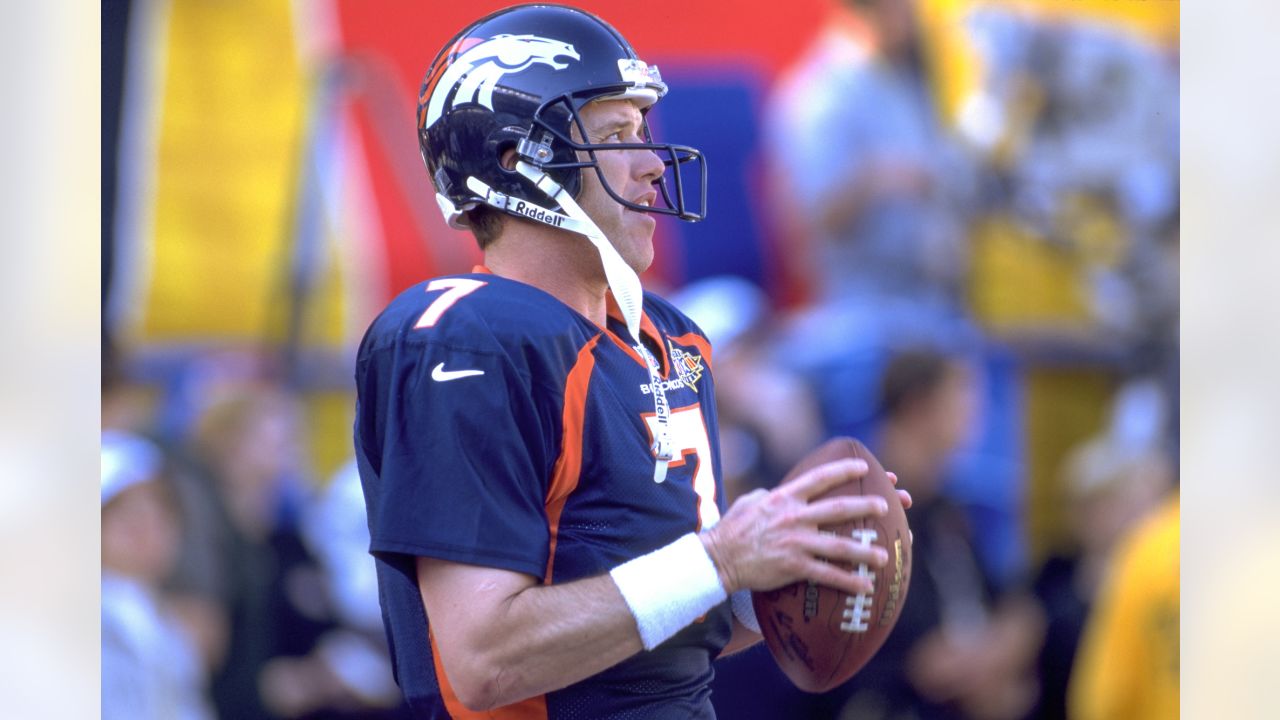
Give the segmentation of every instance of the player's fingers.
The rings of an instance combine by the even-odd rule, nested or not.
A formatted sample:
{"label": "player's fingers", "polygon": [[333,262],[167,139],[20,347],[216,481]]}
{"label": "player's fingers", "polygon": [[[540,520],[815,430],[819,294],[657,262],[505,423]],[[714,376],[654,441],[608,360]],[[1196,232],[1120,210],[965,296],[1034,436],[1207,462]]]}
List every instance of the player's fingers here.
{"label": "player's fingers", "polygon": [[884,516],[888,510],[888,503],[881,497],[873,495],[853,495],[851,496],[838,496],[812,502],[797,513],[798,518],[812,525],[826,525],[841,524],[848,521],[870,516]]}
{"label": "player's fingers", "polygon": [[747,507],[763,501],[770,492],[762,488],[758,488],[740,496],[735,500],[730,509],[730,513],[739,506]]}
{"label": "player's fingers", "polygon": [[898,483],[898,477],[895,472],[890,471],[886,471],[887,476],[891,482],[892,485],[896,486]]}
{"label": "player's fingers", "polygon": [[806,569],[806,579],[825,586],[853,595],[874,592],[875,578],[875,573],[870,571],[862,573],[847,570],[839,566],[819,561],[813,561]]}
{"label": "player's fingers", "polygon": [[888,554],[884,549],[870,542],[859,542],[848,536],[839,536],[828,533],[813,533],[805,536],[799,543],[800,547],[810,555],[826,561],[851,564],[855,566],[864,564],[873,568],[883,567],[888,562]]}
{"label": "player's fingers", "polygon": [[802,474],[794,481],[783,485],[780,490],[805,501],[839,485],[865,475],[868,469],[866,461],[860,458],[845,458],[814,467]]}
{"label": "player's fingers", "polygon": [[897,489],[896,491],[904,509],[909,509],[913,504],[913,499],[908,491],[901,489]]}

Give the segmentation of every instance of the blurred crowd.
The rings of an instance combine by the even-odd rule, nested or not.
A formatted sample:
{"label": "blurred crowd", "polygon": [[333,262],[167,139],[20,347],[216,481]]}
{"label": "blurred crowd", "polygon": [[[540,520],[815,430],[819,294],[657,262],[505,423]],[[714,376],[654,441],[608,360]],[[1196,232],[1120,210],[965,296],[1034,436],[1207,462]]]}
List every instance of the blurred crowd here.
{"label": "blurred crowd", "polygon": [[[848,684],[823,696],[800,693],[778,671],[763,645],[719,662],[714,696],[721,718],[1112,718],[1177,717],[1178,53],[1104,24],[1033,16],[998,4],[969,13],[967,31],[982,60],[978,88],[951,123],[938,108],[934,61],[925,50],[912,0],[849,0],[805,55],[775,86],[767,104],[770,198],[811,284],[805,303],[781,308],[764,290],[738,277],[716,277],[672,289],[669,296],[705,330],[713,345],[728,499],[776,483],[797,460],[829,436],[860,436],[913,495],[914,571],[898,627],[875,659]],[[313,476],[299,391],[269,356],[239,351],[205,357],[164,387],[139,381],[128,352],[106,343],[103,356],[102,521],[103,717],[108,718],[405,718],[387,658],[359,479],[350,465],[327,479]]]}
{"label": "blurred crowd", "polygon": [[1151,718],[1177,716],[1178,69],[1176,48],[1159,47],[1114,27],[1084,21],[1044,20],[1005,6],[985,5],[969,14],[967,30],[980,55],[982,80],[951,123],[942,119],[933,66],[911,0],[850,0],[770,96],[767,113],[777,212],[801,245],[813,284],[808,304],[779,309],[758,289],[734,277],[702,281],[677,292],[675,301],[712,335],[730,495],[770,486],[807,451],[832,434],[861,436],[916,500],[908,516],[915,537],[912,584],[895,631],[871,663],[840,689],[816,697],[794,690],[761,646],[720,662],[718,708],[723,717],[885,718]]}
{"label": "blurred crowd", "polygon": [[103,718],[403,718],[386,650],[361,488],[353,464],[323,483],[308,477],[301,400],[286,384],[272,378],[271,363],[253,355],[233,352],[209,357],[185,373],[184,389],[158,401],[153,390],[114,373],[116,359],[104,353],[102,462]]}

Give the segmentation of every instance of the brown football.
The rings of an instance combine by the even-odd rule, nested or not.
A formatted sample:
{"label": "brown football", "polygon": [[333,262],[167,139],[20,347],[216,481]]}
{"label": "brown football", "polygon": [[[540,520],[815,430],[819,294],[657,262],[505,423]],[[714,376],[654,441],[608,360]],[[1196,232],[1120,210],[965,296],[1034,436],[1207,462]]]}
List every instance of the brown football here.
{"label": "brown football", "polygon": [[[883,467],[861,442],[853,438],[841,437],[830,440],[806,456],[783,480],[785,484],[813,467],[842,458],[863,457],[870,470],[861,478],[828,491],[819,498],[841,495],[880,495],[888,501],[888,514],[820,529],[849,536],[885,547],[889,558],[887,565],[874,575],[874,593],[855,596],[810,582],[797,583],[770,591],[753,593],[753,604],[766,644],[777,663],[798,688],[811,692],[825,692],[848,680],[877,652],[894,627],[907,594],[911,572],[911,540],[903,506]],[[857,572],[873,572],[869,566],[860,565]]]}

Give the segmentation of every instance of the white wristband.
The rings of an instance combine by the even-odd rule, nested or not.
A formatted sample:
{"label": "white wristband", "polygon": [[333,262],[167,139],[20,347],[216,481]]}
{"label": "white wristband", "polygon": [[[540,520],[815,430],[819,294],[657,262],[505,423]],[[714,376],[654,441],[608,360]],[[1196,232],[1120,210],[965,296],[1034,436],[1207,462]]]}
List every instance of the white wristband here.
{"label": "white wristband", "polygon": [[761,630],[753,605],[752,594],[750,590],[743,589],[730,595],[731,606],[733,614],[742,625],[752,632],[760,634]]}
{"label": "white wristband", "polygon": [[625,600],[636,622],[644,648],[649,651],[663,642],[726,599],[726,595],[713,562],[696,534],[690,533],[659,549],[629,561],[613,569],[610,574]]}

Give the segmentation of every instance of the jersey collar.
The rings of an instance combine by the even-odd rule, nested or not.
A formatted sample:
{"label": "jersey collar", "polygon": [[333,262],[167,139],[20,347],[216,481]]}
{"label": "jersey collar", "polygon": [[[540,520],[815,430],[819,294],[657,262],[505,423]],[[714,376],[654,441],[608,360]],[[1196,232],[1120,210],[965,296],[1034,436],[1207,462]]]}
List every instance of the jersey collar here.
{"label": "jersey collar", "polygon": [[[661,349],[663,342],[661,334],[647,314],[642,311],[641,316],[640,328],[642,334],[647,336]],[[626,324],[621,311],[611,291],[606,295],[606,309],[608,317]]]}
{"label": "jersey collar", "polygon": [[[642,310],[641,315],[640,329],[643,336],[647,336],[658,350],[656,357],[660,365],[663,378],[668,378],[670,373],[669,363],[663,337],[646,312]],[[640,365],[645,366],[645,362],[638,352],[609,328],[601,328],[611,339]],[[625,325],[625,320],[611,290],[606,293],[606,309],[607,317],[615,320]],[[494,274],[489,268],[482,264],[475,264],[470,272],[477,274]]]}

